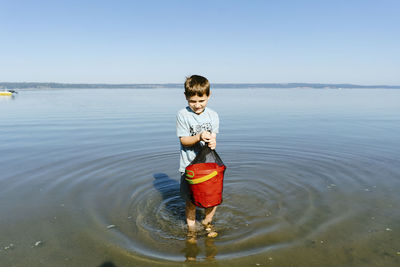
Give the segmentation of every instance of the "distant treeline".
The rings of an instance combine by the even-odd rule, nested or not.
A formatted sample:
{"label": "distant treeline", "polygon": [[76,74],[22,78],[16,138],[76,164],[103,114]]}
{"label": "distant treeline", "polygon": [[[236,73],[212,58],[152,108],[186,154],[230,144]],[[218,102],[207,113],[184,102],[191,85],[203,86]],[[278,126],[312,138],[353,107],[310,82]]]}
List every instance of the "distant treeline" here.
{"label": "distant treeline", "polygon": [[[94,88],[92,89],[101,88],[112,89],[114,88],[139,89],[170,88],[179,88],[183,87],[183,84],[174,83],[158,84],[84,84],[62,83],[47,83],[25,82],[0,82],[0,89],[25,89],[30,88],[37,89],[52,88],[56,89],[67,88],[83,88],[87,89]],[[213,83],[211,87],[216,88],[278,88],[304,88],[327,89],[344,89],[348,88],[359,89],[372,89],[376,88],[385,89],[400,89],[400,85],[396,85],[392,86],[388,85],[366,85],[344,84],[333,84],[311,83]]]}

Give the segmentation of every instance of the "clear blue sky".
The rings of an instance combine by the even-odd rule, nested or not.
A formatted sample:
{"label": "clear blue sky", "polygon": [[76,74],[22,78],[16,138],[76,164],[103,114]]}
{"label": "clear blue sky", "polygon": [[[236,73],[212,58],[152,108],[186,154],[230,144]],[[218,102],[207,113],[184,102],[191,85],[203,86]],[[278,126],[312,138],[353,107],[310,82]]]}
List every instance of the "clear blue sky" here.
{"label": "clear blue sky", "polygon": [[188,74],[203,74],[213,82],[267,83],[282,82],[379,84],[400,85],[400,1],[375,0],[293,1],[222,0],[198,1],[185,0],[97,1],[62,1],[9,1],[0,0],[0,81],[27,82],[109,83],[181,83]]}

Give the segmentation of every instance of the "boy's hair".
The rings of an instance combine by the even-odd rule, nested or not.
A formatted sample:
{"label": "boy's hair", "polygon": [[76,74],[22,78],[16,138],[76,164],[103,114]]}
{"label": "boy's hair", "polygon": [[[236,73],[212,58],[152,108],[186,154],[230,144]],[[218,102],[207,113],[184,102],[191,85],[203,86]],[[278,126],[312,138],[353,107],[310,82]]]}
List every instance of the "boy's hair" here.
{"label": "boy's hair", "polygon": [[208,80],[204,77],[199,75],[193,75],[191,76],[186,78],[186,80],[184,84],[185,90],[185,94],[186,98],[189,98],[196,95],[202,97],[205,93],[206,97],[210,95],[210,84]]}

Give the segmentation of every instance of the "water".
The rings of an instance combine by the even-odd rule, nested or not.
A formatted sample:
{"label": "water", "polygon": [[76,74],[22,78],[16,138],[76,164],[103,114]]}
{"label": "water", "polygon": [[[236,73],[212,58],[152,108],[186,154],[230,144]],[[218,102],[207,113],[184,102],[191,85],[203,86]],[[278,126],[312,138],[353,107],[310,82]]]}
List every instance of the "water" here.
{"label": "water", "polygon": [[[175,131],[175,112],[185,105],[182,89],[115,89],[111,90],[93,89],[44,90],[23,90],[14,98],[0,97],[0,167],[0,266],[122,266],[183,266],[187,257],[195,257],[196,261],[188,265],[227,266],[400,266],[400,90],[214,89],[209,105],[219,112],[221,123],[217,143],[217,151],[228,166],[224,187],[224,201],[217,211],[214,223],[220,235],[214,240],[205,238],[204,232],[200,231],[196,245],[185,242],[184,204],[179,196],[178,152],[179,146]],[[198,219],[205,215],[198,209]]]}

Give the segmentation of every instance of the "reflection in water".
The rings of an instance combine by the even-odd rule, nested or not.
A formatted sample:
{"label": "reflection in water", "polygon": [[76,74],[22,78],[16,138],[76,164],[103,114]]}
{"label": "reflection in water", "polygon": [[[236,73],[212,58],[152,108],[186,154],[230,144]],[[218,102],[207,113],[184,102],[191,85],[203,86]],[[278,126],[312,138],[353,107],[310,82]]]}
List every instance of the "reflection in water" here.
{"label": "reflection in water", "polygon": [[17,99],[16,98],[14,94],[12,95],[0,95],[0,102],[13,100]]}
{"label": "reflection in water", "polygon": [[187,261],[196,261],[196,258],[200,251],[197,245],[197,241],[192,239],[190,236],[186,242],[186,246],[183,250],[186,260]]}
{"label": "reflection in water", "polygon": [[[189,237],[186,241],[186,246],[182,251],[185,255],[186,261],[196,261],[197,259],[197,255],[199,254],[200,250],[197,243],[197,240],[193,239],[191,238],[193,237]],[[215,244],[214,245],[215,239],[213,238],[206,238],[204,239],[205,251],[206,257],[204,258],[208,261],[213,261],[218,252],[218,250]]]}
{"label": "reflection in water", "polygon": [[216,245],[214,243],[214,238],[206,238],[205,241],[206,255],[206,259],[209,260],[213,260],[217,254],[218,252]]}

